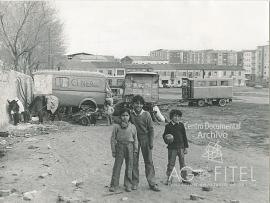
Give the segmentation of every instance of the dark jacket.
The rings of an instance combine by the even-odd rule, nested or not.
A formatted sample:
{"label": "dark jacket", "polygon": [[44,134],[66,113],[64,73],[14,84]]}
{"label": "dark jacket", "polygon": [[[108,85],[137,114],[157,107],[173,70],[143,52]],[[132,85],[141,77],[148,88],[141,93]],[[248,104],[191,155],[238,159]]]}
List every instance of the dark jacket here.
{"label": "dark jacket", "polygon": [[[185,127],[184,127],[183,123],[173,124],[175,123],[169,122],[165,127],[164,133],[163,134],[163,138],[165,143],[168,144],[168,149],[186,148],[188,148],[188,141],[186,135]],[[172,134],[174,138],[173,142],[169,144],[167,142],[165,138],[166,133],[167,134]]]}

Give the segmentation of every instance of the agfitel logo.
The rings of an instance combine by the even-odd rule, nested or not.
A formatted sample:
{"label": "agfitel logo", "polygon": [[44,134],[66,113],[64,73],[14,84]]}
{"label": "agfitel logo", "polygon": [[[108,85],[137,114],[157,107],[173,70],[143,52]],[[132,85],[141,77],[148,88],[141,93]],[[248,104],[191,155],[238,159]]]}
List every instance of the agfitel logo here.
{"label": "agfitel logo", "polygon": [[[202,181],[208,179],[209,181],[211,177],[213,177],[215,182],[219,179],[223,180],[226,184],[228,181],[233,182],[237,181],[244,182],[250,181],[253,182],[257,182],[254,178],[254,174],[253,167],[251,166],[218,166],[218,165],[214,167],[213,174],[211,174],[206,170],[201,170],[199,169],[195,170],[191,168],[193,167],[187,166],[186,166],[181,169],[179,175],[174,167],[172,172],[169,177],[170,182],[174,176],[176,178],[180,181],[185,180],[191,182],[194,178],[194,172],[196,171],[200,171],[200,173],[197,177]],[[218,163],[223,163],[221,148],[223,148],[217,143],[209,142],[202,157],[206,158],[211,161]],[[182,176],[182,172],[184,172],[184,170],[187,176],[184,179]]]}
{"label": "agfitel logo", "polygon": [[207,147],[206,146],[206,150],[205,153],[201,156],[205,158],[206,158],[211,161],[219,163],[223,163],[222,156],[221,148],[222,148],[218,143],[220,142],[215,143],[211,142],[210,141]]}

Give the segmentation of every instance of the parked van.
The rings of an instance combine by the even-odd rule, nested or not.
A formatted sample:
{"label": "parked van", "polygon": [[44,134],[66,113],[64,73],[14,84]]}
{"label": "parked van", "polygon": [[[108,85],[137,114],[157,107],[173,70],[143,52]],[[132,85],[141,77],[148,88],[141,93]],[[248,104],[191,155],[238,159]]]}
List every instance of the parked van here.
{"label": "parked van", "polygon": [[63,70],[60,71],[54,70],[42,71],[34,72],[35,94],[51,94],[57,96],[59,99],[61,106],[69,106],[83,108],[92,108],[97,110],[98,106],[102,106],[106,99],[112,98],[112,92],[107,82],[106,76],[104,74],[96,72],[83,71]]}

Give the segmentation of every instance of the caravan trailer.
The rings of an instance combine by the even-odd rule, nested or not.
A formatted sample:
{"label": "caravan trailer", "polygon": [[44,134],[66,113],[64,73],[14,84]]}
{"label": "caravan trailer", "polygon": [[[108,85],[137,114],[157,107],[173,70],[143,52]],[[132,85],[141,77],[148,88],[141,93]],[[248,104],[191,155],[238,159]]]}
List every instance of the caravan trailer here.
{"label": "caravan trailer", "polygon": [[182,81],[182,101],[188,101],[190,106],[191,105],[197,104],[199,106],[203,106],[206,104],[212,104],[221,106],[225,106],[227,104],[232,101],[233,93],[233,83],[232,79],[228,78],[213,78],[197,79],[199,78],[193,79],[183,78]]}

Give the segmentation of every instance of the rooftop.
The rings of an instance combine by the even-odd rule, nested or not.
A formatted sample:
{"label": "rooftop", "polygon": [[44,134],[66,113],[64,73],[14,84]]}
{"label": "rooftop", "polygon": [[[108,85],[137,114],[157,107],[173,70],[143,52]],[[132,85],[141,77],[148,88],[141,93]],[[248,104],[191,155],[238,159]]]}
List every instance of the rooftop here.
{"label": "rooftop", "polygon": [[130,65],[125,65],[123,66],[127,69],[143,69],[162,70],[242,70],[244,69],[240,66],[224,66],[220,65],[204,64],[128,64]]}

